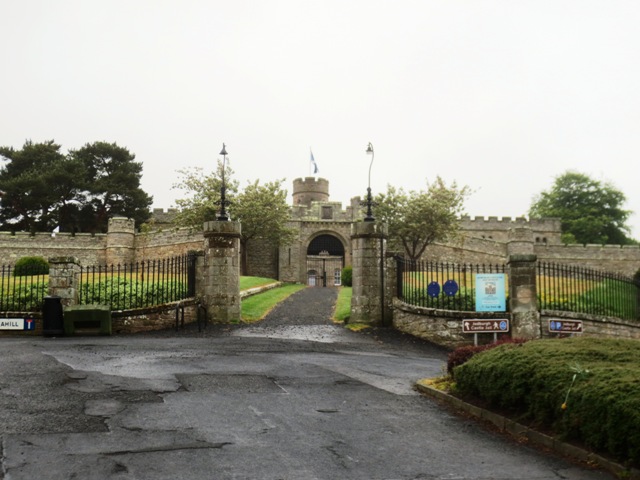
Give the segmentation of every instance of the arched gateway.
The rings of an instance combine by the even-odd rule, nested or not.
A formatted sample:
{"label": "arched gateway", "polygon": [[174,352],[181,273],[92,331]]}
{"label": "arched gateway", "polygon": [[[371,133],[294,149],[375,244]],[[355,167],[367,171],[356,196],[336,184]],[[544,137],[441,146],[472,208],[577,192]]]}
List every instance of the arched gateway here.
{"label": "arched gateway", "polygon": [[351,264],[351,225],[362,217],[359,198],[352,199],[351,204],[343,209],[340,202],[329,201],[329,183],[326,179],[310,177],[294,179],[293,186],[293,202],[288,226],[295,232],[294,237],[288,244],[280,246],[277,255],[277,278],[282,281],[304,283],[315,286],[336,286],[342,284],[342,268]]}
{"label": "arched gateway", "polygon": [[307,249],[306,264],[307,280],[307,284],[311,286],[340,286],[342,282],[342,269],[345,265],[345,249],[341,240],[335,236],[330,234],[320,234],[311,240]]}

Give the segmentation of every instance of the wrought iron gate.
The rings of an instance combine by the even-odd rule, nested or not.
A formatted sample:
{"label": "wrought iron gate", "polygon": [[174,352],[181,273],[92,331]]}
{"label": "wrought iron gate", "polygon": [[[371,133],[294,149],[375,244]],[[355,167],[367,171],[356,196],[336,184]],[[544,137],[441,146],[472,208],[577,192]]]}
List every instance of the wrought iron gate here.
{"label": "wrought iron gate", "polygon": [[340,256],[314,255],[307,255],[307,284],[311,286],[326,287],[340,286],[342,282],[342,269],[344,266],[344,257]]}

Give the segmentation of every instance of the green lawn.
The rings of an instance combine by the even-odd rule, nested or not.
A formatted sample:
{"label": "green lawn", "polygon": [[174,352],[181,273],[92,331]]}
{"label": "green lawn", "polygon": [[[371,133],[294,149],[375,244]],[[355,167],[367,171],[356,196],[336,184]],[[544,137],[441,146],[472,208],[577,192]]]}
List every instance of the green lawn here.
{"label": "green lawn", "polygon": [[261,277],[245,276],[240,276],[240,291],[246,290],[257,287],[271,284],[277,282],[277,280],[270,278]]}

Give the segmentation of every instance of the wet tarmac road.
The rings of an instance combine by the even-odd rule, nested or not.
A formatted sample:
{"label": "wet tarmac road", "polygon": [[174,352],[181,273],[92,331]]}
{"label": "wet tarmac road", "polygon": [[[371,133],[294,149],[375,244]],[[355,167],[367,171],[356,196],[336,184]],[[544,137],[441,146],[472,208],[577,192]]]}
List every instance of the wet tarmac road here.
{"label": "wet tarmac road", "polygon": [[0,338],[4,361],[0,366],[1,477],[7,480],[40,479],[333,479],[477,479],[607,479],[611,477],[553,457],[485,431],[474,422],[454,416],[411,388],[417,379],[441,374],[446,352],[427,344],[382,328],[356,334],[328,321],[337,291],[311,287],[300,292],[272,312],[263,323],[247,326],[212,326],[202,333],[195,328],[131,336],[68,338]]}

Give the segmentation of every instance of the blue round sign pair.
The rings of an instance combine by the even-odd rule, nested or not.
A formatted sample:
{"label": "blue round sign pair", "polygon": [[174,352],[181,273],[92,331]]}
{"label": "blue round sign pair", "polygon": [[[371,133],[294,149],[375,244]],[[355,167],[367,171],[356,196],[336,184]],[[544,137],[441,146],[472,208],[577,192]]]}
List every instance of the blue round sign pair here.
{"label": "blue round sign pair", "polygon": [[[455,295],[459,291],[458,284],[453,280],[447,280],[444,284],[442,289],[446,295],[451,296]],[[432,282],[427,285],[427,294],[434,298],[440,295],[441,289],[439,284],[435,281]]]}

